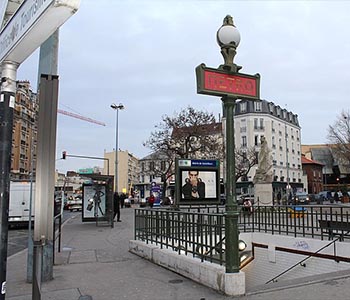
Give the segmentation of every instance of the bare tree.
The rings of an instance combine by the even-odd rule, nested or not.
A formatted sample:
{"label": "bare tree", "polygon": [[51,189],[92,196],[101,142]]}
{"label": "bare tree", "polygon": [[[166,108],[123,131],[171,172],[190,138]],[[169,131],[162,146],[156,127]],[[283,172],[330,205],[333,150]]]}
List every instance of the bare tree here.
{"label": "bare tree", "polygon": [[236,148],[235,151],[235,173],[236,171],[235,178],[237,182],[240,178],[241,178],[245,180],[246,181],[247,180],[247,176],[250,170],[253,166],[257,164],[257,154],[254,146],[250,148]]}
{"label": "bare tree", "polygon": [[152,132],[150,137],[143,145],[154,151],[161,151],[168,154],[168,157],[191,158],[222,158],[222,138],[221,134],[222,130],[221,123],[216,123],[214,115],[210,113],[196,110],[190,106],[185,109],[183,109],[172,117],[166,115],[162,117],[162,122],[156,126],[156,130]]}
{"label": "bare tree", "polygon": [[332,149],[338,158],[342,160],[348,168],[350,165],[350,113],[348,110],[347,112],[343,110],[339,116],[338,116],[336,121],[334,125],[330,125],[328,129],[328,135],[327,137],[330,144],[332,144]]}
{"label": "bare tree", "polygon": [[156,129],[151,133],[150,138],[143,144],[154,152],[162,153],[163,157],[166,157],[168,162],[166,170],[155,170],[154,174],[162,178],[163,186],[163,191],[165,191],[167,179],[174,174],[175,170],[174,165],[175,158],[220,159],[223,157],[222,139],[222,127],[221,123],[217,123],[213,114],[203,111],[197,110],[190,106],[171,116],[166,115],[162,117],[162,122],[156,125]]}

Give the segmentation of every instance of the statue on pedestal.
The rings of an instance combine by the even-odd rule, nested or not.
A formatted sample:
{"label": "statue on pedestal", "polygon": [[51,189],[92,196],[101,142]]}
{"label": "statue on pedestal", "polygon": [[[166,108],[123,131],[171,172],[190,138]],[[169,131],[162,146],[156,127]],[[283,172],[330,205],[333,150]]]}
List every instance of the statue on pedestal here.
{"label": "statue on pedestal", "polygon": [[258,167],[255,174],[253,181],[254,185],[256,183],[272,183],[273,179],[272,166],[271,152],[269,148],[268,147],[267,142],[264,136],[261,136],[261,147],[258,156]]}

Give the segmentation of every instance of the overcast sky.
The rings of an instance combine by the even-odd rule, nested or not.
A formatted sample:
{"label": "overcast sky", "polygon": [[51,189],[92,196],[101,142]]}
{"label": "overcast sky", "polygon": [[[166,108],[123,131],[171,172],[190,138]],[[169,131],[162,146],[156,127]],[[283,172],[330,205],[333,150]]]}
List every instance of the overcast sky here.
{"label": "overcast sky", "polygon": [[[64,149],[69,154],[103,157],[104,151],[112,151],[115,147],[115,112],[109,107],[113,103],[123,103],[126,109],[119,112],[119,148],[127,150],[140,159],[151,152],[142,146],[161,119],[161,115],[172,115],[188,105],[219,115],[222,111],[220,98],[196,94],[195,67],[201,63],[214,68],[224,63],[216,40],[216,32],[227,14],[231,14],[241,35],[241,42],[238,48],[235,62],[243,67],[241,72],[250,74],[261,73],[261,98],[286,108],[299,116],[299,122],[302,129],[302,144],[326,143],[327,127],[334,123],[343,108],[349,110],[350,80],[350,16],[350,1],[208,1],[97,0],[81,0],[80,9],[60,28],[59,67],[59,108],[104,122],[105,127],[59,114],[57,132],[57,159]],[[38,65],[38,50],[20,66],[17,76],[18,80],[30,80],[35,91]],[[103,165],[102,161],[69,158],[65,161],[57,160],[56,168],[62,172],[99,165]]]}

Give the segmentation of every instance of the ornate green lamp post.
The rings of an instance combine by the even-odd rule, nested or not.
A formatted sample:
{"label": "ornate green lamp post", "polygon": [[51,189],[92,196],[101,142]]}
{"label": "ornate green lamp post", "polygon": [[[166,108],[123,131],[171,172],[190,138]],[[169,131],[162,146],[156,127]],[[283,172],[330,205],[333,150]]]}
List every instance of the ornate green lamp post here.
{"label": "ornate green lamp post", "polygon": [[235,149],[234,132],[234,110],[236,100],[241,98],[252,99],[259,99],[259,90],[260,76],[257,74],[253,76],[237,72],[243,67],[237,65],[233,62],[240,39],[240,35],[237,29],[234,25],[232,17],[228,15],[224,19],[223,24],[217,32],[217,41],[220,47],[225,62],[216,69],[212,68],[207,68],[203,63],[196,68],[197,82],[197,93],[204,94],[221,96],[224,111],[223,114],[226,118],[226,200],[225,232],[226,244],[226,273],[238,273],[240,268],[238,243],[239,239],[238,234],[238,209],[236,197],[235,162],[234,147]]}
{"label": "ornate green lamp post", "polygon": [[[236,195],[235,164],[235,158],[234,151],[235,147],[234,132],[234,110],[236,99],[236,97],[225,95],[222,99],[224,112],[222,113],[226,118],[226,200],[225,232],[226,246],[226,273],[234,273],[239,272],[239,257],[238,242],[239,238],[238,227],[238,209]],[[233,61],[236,54],[236,48],[238,47],[240,40],[240,35],[233,23],[233,20],[231,16],[226,16],[224,19],[223,24],[217,32],[217,41],[220,47],[224,60],[224,65],[222,65],[218,68],[231,72],[238,72],[241,67],[237,66]]]}

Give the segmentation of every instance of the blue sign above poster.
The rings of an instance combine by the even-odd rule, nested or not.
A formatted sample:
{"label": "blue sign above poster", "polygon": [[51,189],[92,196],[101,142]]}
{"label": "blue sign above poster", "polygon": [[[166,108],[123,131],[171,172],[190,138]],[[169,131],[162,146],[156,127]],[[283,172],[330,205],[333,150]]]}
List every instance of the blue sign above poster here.
{"label": "blue sign above poster", "polygon": [[218,162],[217,160],[191,160],[191,166],[194,167],[216,167]]}

